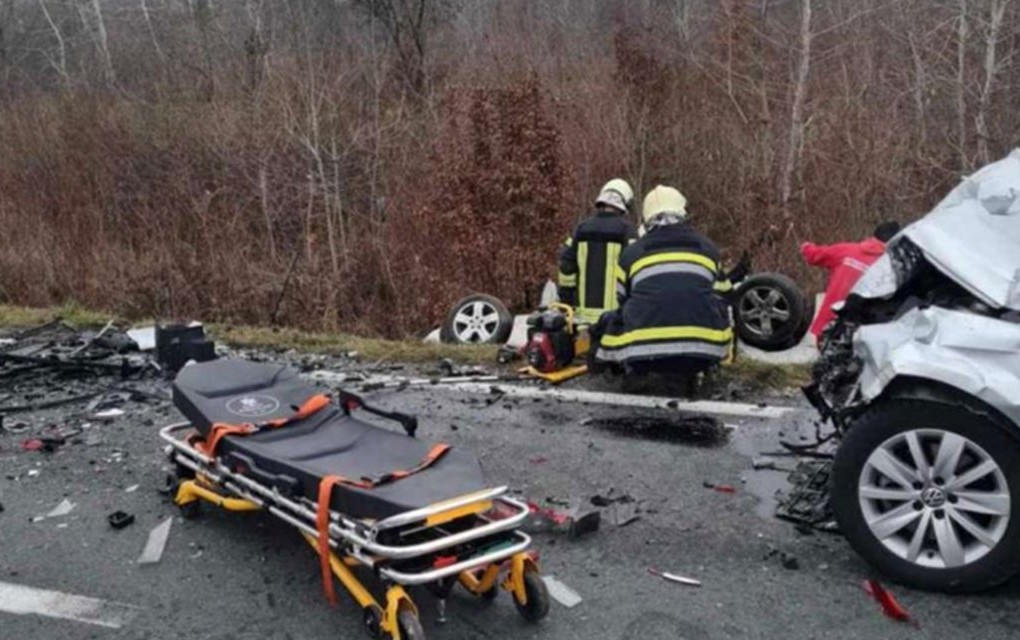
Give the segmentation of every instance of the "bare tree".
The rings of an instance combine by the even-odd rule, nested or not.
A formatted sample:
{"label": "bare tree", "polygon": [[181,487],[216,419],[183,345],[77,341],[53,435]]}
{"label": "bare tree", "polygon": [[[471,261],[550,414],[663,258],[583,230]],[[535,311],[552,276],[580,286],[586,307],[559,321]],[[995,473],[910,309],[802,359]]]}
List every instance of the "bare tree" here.
{"label": "bare tree", "polygon": [[63,34],[51,15],[46,5],[45,0],[39,0],[39,4],[46,20],[53,33],[57,43],[57,57],[55,60],[48,55],[51,65],[57,71],[66,89],[70,87],[70,77],[67,71],[67,48]]}
{"label": "bare tree", "polygon": [[[90,33],[99,56],[104,80],[111,87],[116,81],[106,26],[99,0],[79,0],[78,8],[83,25]],[[92,14],[87,16],[87,12]]]}
{"label": "bare tree", "polygon": [[792,216],[789,206],[792,194],[793,180],[803,149],[805,133],[805,123],[804,108],[810,71],[812,34],[812,0],[801,0],[801,16],[799,34],[800,47],[796,75],[794,80],[793,93],[790,115],[790,128],[785,160],[782,168],[781,185],[781,202],[784,222],[792,225]]}
{"label": "bare tree", "polygon": [[959,158],[959,168],[961,172],[969,171],[970,165],[967,154],[967,83],[966,66],[968,31],[967,13],[968,9],[968,0],[959,0],[959,11],[957,27],[957,68],[956,91],[957,127],[957,142]]}
{"label": "bare tree", "polygon": [[1005,13],[1011,0],[991,0],[990,4],[987,28],[985,36],[984,79],[978,97],[977,111],[975,119],[978,159],[981,164],[986,164],[990,162],[989,140],[991,136],[988,123],[988,108],[999,64],[996,57],[998,43]]}

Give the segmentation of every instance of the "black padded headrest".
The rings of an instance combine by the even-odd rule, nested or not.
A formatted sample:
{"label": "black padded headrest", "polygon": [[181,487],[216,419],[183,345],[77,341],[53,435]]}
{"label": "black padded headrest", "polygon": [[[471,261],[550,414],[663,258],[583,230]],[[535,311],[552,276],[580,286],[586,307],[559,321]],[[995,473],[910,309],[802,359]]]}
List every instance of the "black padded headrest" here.
{"label": "black padded headrest", "polygon": [[290,417],[312,396],[320,392],[316,388],[301,379],[296,370],[285,365],[237,360],[218,360],[186,366],[177,376],[173,384],[173,401],[178,410],[204,435],[213,423],[239,424],[244,423],[261,423],[276,419]]}

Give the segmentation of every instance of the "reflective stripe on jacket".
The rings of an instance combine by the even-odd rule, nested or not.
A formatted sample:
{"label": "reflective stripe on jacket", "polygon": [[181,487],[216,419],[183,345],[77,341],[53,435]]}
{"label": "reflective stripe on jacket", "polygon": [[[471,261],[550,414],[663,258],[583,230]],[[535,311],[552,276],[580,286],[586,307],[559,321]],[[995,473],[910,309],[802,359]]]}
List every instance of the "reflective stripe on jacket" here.
{"label": "reflective stripe on jacket", "polygon": [[624,248],[636,238],[636,227],[622,215],[607,213],[597,213],[579,224],[571,237],[567,238],[561,251],[557,282],[559,297],[562,302],[574,306],[579,319],[584,322],[595,323],[603,312],[617,308],[617,295],[615,285],[615,269]]}
{"label": "reflective stripe on jacket", "polygon": [[611,362],[627,362],[673,357],[690,357],[721,361],[729,355],[733,339],[726,302],[719,295],[728,283],[719,265],[719,252],[713,244],[685,223],[655,228],[624,251],[616,270],[616,287],[620,300],[620,311],[607,321],[597,354],[598,359]]}

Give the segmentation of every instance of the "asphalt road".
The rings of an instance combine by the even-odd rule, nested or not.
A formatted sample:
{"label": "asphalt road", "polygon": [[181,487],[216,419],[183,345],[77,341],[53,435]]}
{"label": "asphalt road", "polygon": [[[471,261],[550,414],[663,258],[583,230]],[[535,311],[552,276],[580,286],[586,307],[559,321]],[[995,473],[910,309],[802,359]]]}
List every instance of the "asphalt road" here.
{"label": "asphalt road", "polygon": [[[548,619],[530,627],[518,617],[507,594],[486,605],[458,591],[450,600],[446,625],[438,625],[430,596],[414,591],[430,639],[491,638],[701,640],[732,638],[1020,638],[1016,609],[1020,582],[980,596],[942,596],[891,586],[898,599],[917,619],[920,629],[886,619],[859,586],[871,572],[840,537],[828,534],[801,535],[788,524],[758,514],[765,510],[753,490],[779,478],[774,472],[751,472],[750,455],[775,447],[779,430],[794,431],[799,425],[740,421],[728,444],[707,447],[648,438],[648,433],[608,430],[585,418],[627,418],[627,411],[546,401],[499,402],[431,389],[377,393],[378,403],[421,414],[420,436],[476,451],[493,483],[507,484],[534,500],[584,498],[613,489],[639,500],[641,519],[621,528],[604,519],[602,530],[575,542],[556,534],[537,534],[543,570],[578,591],[584,601],[570,610],[555,603]],[[0,638],[115,638],[316,639],[364,637],[357,608],[347,598],[333,609],[321,597],[317,558],[293,529],[265,514],[231,514],[208,509],[198,521],[175,518],[162,562],[144,567],[135,563],[150,529],[176,511],[158,491],[165,467],[156,430],[177,417],[168,406],[131,404],[127,416],[90,428],[91,444],[66,445],[53,454],[21,451],[22,434],[0,434],[0,581],[133,604],[141,608],[123,627],[114,630],[73,621],[0,612]],[[649,566],[701,579],[702,588],[683,587],[649,575]],[[135,513],[137,522],[120,532],[110,529],[105,516],[116,509]],[[77,506],[69,515],[31,523],[66,497]],[[53,411],[30,416],[32,426],[68,423],[66,412]],[[800,569],[784,569],[773,549],[795,555]],[[704,488],[705,482],[734,484],[734,495]]]}

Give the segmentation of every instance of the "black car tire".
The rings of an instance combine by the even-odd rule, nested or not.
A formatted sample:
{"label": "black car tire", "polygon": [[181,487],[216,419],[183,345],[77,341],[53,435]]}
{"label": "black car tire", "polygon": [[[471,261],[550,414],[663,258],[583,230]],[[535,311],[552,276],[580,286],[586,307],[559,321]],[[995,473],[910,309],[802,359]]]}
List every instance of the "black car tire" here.
{"label": "black car tire", "polygon": [[507,340],[512,330],[514,319],[507,307],[497,298],[483,294],[472,294],[461,299],[448,311],[440,330],[440,339],[442,343],[457,344],[502,344]]}
{"label": "black car tire", "polygon": [[[965,407],[930,401],[892,399],[875,405],[853,422],[836,453],[832,473],[831,504],[840,528],[856,552],[874,567],[894,581],[913,588],[951,593],[982,591],[1003,583],[1020,572],[1020,512],[1012,507],[1017,503],[1012,498],[1020,496],[1020,441],[995,420]],[[981,448],[1000,469],[1009,493],[1010,518],[999,541],[981,557],[959,567],[945,568],[926,567],[902,557],[885,546],[871,530],[863,513],[859,489],[867,460],[880,447],[898,434],[919,429],[931,429],[962,436]],[[929,450],[928,459],[934,461],[934,453]],[[959,527],[946,516],[959,532]]]}
{"label": "black car tire", "polygon": [[[796,345],[802,340],[809,327],[813,310],[813,305],[794,281],[784,275],[775,273],[761,273],[750,276],[741,283],[736,292],[733,305],[735,325],[738,336],[745,344],[766,351],[781,351]],[[763,314],[769,316],[765,320]]]}

